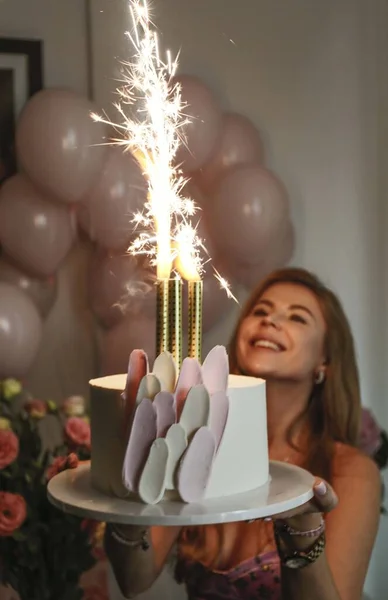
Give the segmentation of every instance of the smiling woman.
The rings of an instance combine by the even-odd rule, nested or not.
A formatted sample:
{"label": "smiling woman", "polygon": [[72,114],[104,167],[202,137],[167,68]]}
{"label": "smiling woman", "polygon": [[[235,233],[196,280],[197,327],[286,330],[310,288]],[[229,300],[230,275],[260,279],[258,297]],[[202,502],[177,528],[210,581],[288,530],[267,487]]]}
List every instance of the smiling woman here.
{"label": "smiling woman", "polygon": [[[232,372],[266,379],[269,447],[270,458],[303,466],[317,476],[314,499],[295,511],[277,516],[273,522],[261,521],[179,529],[165,528],[138,531],[133,527],[120,527],[120,541],[107,534],[106,547],[119,583],[126,594],[138,593],[150,586],[160,571],[174,543],[178,540],[177,580],[185,582],[191,600],[238,600],[250,597],[277,600],[347,600],[359,600],[378,526],[381,487],[377,468],[369,458],[358,450],[361,408],[357,367],[351,330],[341,305],[336,296],[313,275],[301,269],[283,269],[272,274],[260,284],[243,310],[232,339],[229,353]],[[138,539],[149,535],[149,551],[141,552]]]}
{"label": "smiling woman", "polygon": [[[356,444],[359,436],[361,405],[358,374],[352,333],[342,306],[336,295],[312,274],[302,269],[284,269],[276,272],[260,283],[243,310],[232,341],[230,350],[231,370],[262,376],[267,380],[267,400],[269,417],[269,430],[271,430],[271,415],[275,415],[276,430],[280,429],[279,410],[283,416],[281,420],[282,436],[286,430],[288,437],[296,437],[307,427],[314,439],[307,458],[303,461],[306,467],[330,479],[331,451],[334,440]],[[278,348],[277,353],[262,347],[263,340],[273,342]],[[278,392],[279,388],[288,390],[286,395]],[[311,450],[314,446],[318,447],[316,453]]]}
{"label": "smiling woman", "polygon": [[283,282],[271,285],[258,299],[256,304],[241,324],[237,349],[239,366],[245,372],[254,372],[269,380],[273,378],[297,380],[305,380],[307,375],[313,373],[314,378],[321,377],[320,372],[324,374],[326,366],[324,339],[326,327],[319,301],[311,290],[294,283]]}

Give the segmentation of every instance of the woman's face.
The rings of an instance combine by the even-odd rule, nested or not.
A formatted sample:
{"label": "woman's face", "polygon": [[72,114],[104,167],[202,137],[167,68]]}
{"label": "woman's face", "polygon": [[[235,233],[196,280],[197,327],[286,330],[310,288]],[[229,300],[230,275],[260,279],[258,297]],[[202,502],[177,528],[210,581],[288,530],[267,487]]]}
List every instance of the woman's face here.
{"label": "woman's face", "polygon": [[289,283],[278,283],[268,288],[258,300],[251,312],[242,322],[238,333],[237,344],[237,358],[240,369],[248,375],[270,379],[301,381],[309,379],[311,382],[318,370],[323,367],[325,360],[324,352],[325,322],[318,300],[310,290],[301,285]]}

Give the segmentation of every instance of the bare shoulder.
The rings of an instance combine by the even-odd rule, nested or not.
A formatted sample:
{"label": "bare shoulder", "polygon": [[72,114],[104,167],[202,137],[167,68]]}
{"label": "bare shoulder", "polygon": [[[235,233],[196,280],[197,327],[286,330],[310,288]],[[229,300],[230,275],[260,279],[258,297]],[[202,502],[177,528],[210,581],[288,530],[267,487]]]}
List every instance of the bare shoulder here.
{"label": "bare shoulder", "polygon": [[364,453],[356,448],[342,443],[336,443],[335,452],[333,460],[333,485],[339,484],[352,481],[355,485],[357,481],[365,487],[373,486],[380,489],[381,483],[380,473],[376,464],[373,460]]}
{"label": "bare shoulder", "polygon": [[333,468],[332,486],[338,497],[338,506],[326,517],[327,531],[327,537],[326,552],[329,565],[340,597],[347,600],[361,597],[370,558],[377,533],[380,516],[381,490],[381,482],[379,470],[373,460],[359,450],[348,445],[336,443]]}

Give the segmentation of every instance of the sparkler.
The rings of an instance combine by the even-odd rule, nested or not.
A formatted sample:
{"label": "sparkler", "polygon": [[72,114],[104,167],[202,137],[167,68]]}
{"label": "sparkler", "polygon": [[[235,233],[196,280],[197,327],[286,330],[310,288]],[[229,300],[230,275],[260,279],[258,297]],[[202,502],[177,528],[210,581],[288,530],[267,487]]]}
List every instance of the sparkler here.
{"label": "sparkler", "polygon": [[[184,142],[182,129],[188,122],[181,97],[181,86],[173,81],[178,65],[178,56],[174,60],[168,50],[163,61],[159,49],[158,36],[152,25],[146,0],[128,0],[134,31],[125,34],[133,47],[133,61],[123,63],[122,87],[118,89],[120,100],[115,106],[122,119],[121,124],[113,124],[122,137],[113,140],[113,143],[123,146],[124,151],[130,151],[138,161],[148,184],[148,195],[143,211],[133,215],[133,222],[138,232],[138,236],[128,249],[133,254],[146,254],[156,267],[157,285],[157,353],[170,349],[178,365],[182,357],[182,333],[181,306],[182,284],[178,285],[172,275],[172,271],[191,282],[196,282],[196,290],[202,289],[201,275],[203,270],[200,254],[202,244],[190,222],[198,210],[193,200],[184,196],[184,187],[187,182],[180,168],[174,162],[179,145]],[[200,315],[202,311],[202,293],[197,292],[192,310],[189,347],[201,348],[198,341],[202,334]],[[94,119],[112,125],[110,121],[97,115],[92,115]],[[219,277],[220,285],[226,289],[223,278]]]}

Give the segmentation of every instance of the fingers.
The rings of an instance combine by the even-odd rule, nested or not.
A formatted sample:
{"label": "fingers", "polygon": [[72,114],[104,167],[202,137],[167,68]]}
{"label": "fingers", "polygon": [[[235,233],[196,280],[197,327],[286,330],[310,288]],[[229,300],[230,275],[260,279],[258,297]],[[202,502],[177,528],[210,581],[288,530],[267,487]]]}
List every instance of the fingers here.
{"label": "fingers", "polygon": [[333,510],[337,506],[338,502],[338,498],[333,489],[327,482],[321,479],[317,479],[315,482],[313,487],[314,497],[311,503],[321,512],[327,513]]}
{"label": "fingers", "polygon": [[338,505],[338,498],[333,489],[326,481],[317,478],[314,483],[313,488],[314,497],[308,502],[294,509],[277,514],[268,520],[276,519],[283,520],[305,515],[311,515],[315,513],[329,513]]}
{"label": "fingers", "polygon": [[338,498],[333,489],[327,482],[321,479],[316,479],[313,486],[313,490],[314,496],[310,501],[292,510],[281,513],[275,516],[276,518],[285,519],[307,514],[320,513],[328,513],[336,507],[338,503]]}

